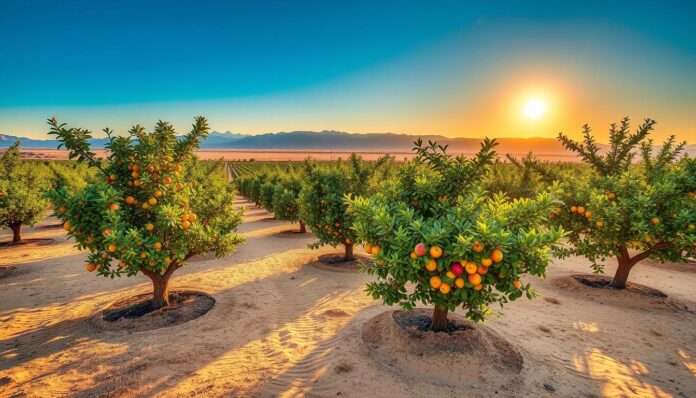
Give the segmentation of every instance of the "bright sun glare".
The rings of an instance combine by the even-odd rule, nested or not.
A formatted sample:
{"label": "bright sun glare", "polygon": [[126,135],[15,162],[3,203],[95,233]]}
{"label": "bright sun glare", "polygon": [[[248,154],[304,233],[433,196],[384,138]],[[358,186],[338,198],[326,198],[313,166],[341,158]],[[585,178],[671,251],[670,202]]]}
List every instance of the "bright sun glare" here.
{"label": "bright sun glare", "polygon": [[544,102],[538,99],[530,99],[526,104],[524,108],[524,113],[528,119],[537,119],[542,116],[545,110],[545,106]]}

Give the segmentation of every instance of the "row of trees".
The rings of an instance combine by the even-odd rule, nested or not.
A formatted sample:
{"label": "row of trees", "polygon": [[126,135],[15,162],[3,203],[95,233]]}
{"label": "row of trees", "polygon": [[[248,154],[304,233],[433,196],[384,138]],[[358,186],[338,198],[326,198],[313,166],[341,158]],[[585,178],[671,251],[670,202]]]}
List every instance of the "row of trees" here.
{"label": "row of trees", "polygon": [[[619,289],[625,288],[630,270],[643,259],[680,262],[696,254],[696,162],[682,155],[684,144],[676,144],[673,136],[654,154],[653,142],[647,138],[655,122],[648,119],[632,134],[626,118],[622,123],[611,127],[608,148],[599,146],[587,125],[584,129],[582,141],[574,141],[561,133],[558,140],[570,150],[578,153],[583,165],[562,165],[538,162],[531,154],[521,159],[510,157],[514,173],[503,172],[494,150],[496,143],[487,139],[474,159],[449,156],[446,148],[433,143],[416,142],[414,160],[399,167],[385,167],[386,159],[369,165],[354,156],[347,162],[320,166],[308,161],[302,170],[289,173],[278,170],[245,177],[238,181],[240,192],[282,219],[290,219],[281,213],[287,208],[294,208],[293,219],[302,219],[318,237],[314,247],[325,244],[345,246],[345,260],[352,260],[352,244],[360,241],[375,258],[375,263],[364,268],[379,279],[367,286],[372,296],[410,310],[418,302],[435,305],[432,330],[443,330],[447,323],[447,313],[462,305],[470,319],[483,321],[490,312],[491,303],[503,304],[525,295],[531,299],[535,291],[520,282],[522,274],[544,276],[552,254],[561,257],[580,255],[589,258],[596,273],[603,272],[602,263],[609,257],[617,258],[618,268],[610,286]],[[281,206],[270,199],[285,191],[281,184],[287,174],[294,175],[294,189]]]}

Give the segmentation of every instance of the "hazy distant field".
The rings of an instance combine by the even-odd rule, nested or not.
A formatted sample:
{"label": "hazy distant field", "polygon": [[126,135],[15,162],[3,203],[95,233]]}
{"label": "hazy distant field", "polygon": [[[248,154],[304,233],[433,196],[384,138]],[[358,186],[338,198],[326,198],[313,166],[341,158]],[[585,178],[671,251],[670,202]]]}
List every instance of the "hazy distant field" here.
{"label": "hazy distant field", "polygon": [[[341,151],[337,152],[329,151],[264,151],[242,150],[201,150],[197,152],[201,160],[207,160],[224,158],[226,160],[246,160],[267,161],[301,161],[308,157],[311,157],[318,160],[336,160],[340,158],[346,159],[352,153],[349,151]],[[52,149],[32,149],[21,151],[22,157],[29,159],[67,159],[67,151]],[[552,154],[534,153],[540,160],[576,162],[577,158],[571,154]],[[367,160],[375,160],[386,153],[384,152],[357,152]],[[403,152],[389,152],[399,161],[413,157],[411,153]],[[519,152],[511,154],[521,156],[526,154],[528,150],[521,148]],[[98,156],[104,156],[105,150],[95,150]],[[468,156],[472,153],[463,153]]]}

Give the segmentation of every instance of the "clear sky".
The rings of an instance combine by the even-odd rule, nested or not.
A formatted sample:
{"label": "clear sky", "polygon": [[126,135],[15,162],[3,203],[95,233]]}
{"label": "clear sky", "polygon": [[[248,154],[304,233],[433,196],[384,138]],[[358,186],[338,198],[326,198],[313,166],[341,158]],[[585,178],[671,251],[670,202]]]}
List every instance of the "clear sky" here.
{"label": "clear sky", "polygon": [[554,137],[560,130],[576,136],[586,121],[604,138],[609,124],[627,115],[637,122],[648,116],[657,119],[656,139],[672,134],[696,144],[696,1],[533,1],[326,1],[70,1],[0,0],[0,133],[45,138],[45,119],[53,115],[68,123],[97,130],[107,126],[122,131],[136,122],[150,127],[158,118],[171,121],[184,132],[197,114],[205,115],[215,130],[249,133],[330,129],[361,133],[375,132],[426,133],[472,137]]}

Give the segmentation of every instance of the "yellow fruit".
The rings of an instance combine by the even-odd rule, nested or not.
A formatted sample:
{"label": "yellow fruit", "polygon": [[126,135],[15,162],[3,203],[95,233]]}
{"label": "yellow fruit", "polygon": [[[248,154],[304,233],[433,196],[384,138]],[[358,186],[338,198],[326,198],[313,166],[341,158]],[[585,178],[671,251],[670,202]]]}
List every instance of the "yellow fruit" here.
{"label": "yellow fruit", "polygon": [[474,263],[470,261],[468,261],[464,263],[464,268],[467,274],[475,274],[477,271],[477,265]]}
{"label": "yellow fruit", "polygon": [[435,259],[437,259],[441,257],[442,255],[442,250],[440,247],[436,246],[432,246],[429,251],[431,257]]}
{"label": "yellow fruit", "polygon": [[70,232],[72,229],[72,223],[71,225],[70,221],[66,221],[63,225],[64,230]]}
{"label": "yellow fruit", "polygon": [[436,270],[437,268],[437,264],[436,260],[432,259],[429,259],[425,266],[426,270],[431,271],[431,272]]}
{"label": "yellow fruit", "polygon": [[146,210],[149,209],[150,205],[148,202],[144,202],[146,203],[143,203],[141,207]]}
{"label": "yellow fruit", "polygon": [[493,261],[489,258],[482,258],[481,261],[481,265],[485,267],[488,267],[492,265]]}
{"label": "yellow fruit", "polygon": [[502,261],[504,257],[503,252],[499,249],[494,249],[491,254],[490,258],[493,262],[498,263]]}
{"label": "yellow fruit", "polygon": [[453,280],[457,277],[456,276],[453,272],[449,271],[447,272],[446,273],[446,277],[451,280]]}
{"label": "yellow fruit", "polygon": [[88,263],[87,265],[86,263],[86,269],[88,272],[92,272],[96,270],[96,265],[92,263]]}
{"label": "yellow fruit", "polygon": [[480,275],[476,273],[473,274],[469,274],[468,277],[469,282],[473,285],[480,285],[482,281],[481,275]]}
{"label": "yellow fruit", "polygon": [[577,212],[577,209],[579,209],[575,206],[571,206],[570,211],[573,213]]}
{"label": "yellow fruit", "polygon": [[413,260],[414,260],[418,259],[418,255],[414,252],[411,252],[409,255],[409,257]]}
{"label": "yellow fruit", "polygon": [[148,203],[153,206],[157,204],[157,199],[155,198],[150,198],[149,200],[148,198]]}
{"label": "yellow fruit", "polygon": [[437,276],[434,276],[430,278],[430,286],[434,289],[438,289],[442,283],[441,278]]}
{"label": "yellow fruit", "polygon": [[149,223],[145,225],[146,230],[149,231],[153,231],[154,229],[154,225],[150,223]]}
{"label": "yellow fruit", "polygon": [[165,258],[165,263],[169,264],[172,261],[170,257],[169,256]]}
{"label": "yellow fruit", "polygon": [[601,221],[596,221],[595,225],[599,228],[602,228],[604,226],[604,222],[600,220]]}
{"label": "yellow fruit", "polygon": [[443,294],[448,294],[451,290],[451,286],[447,283],[442,283],[439,288],[440,292]]}
{"label": "yellow fruit", "polygon": [[689,230],[692,230],[696,229],[696,225],[692,224],[689,224],[688,227]]}
{"label": "yellow fruit", "polygon": [[464,287],[464,282],[463,278],[456,278],[455,281],[455,286],[460,289]]}
{"label": "yellow fruit", "polygon": [[612,200],[616,199],[616,194],[611,192],[607,194],[607,198],[610,200]]}

